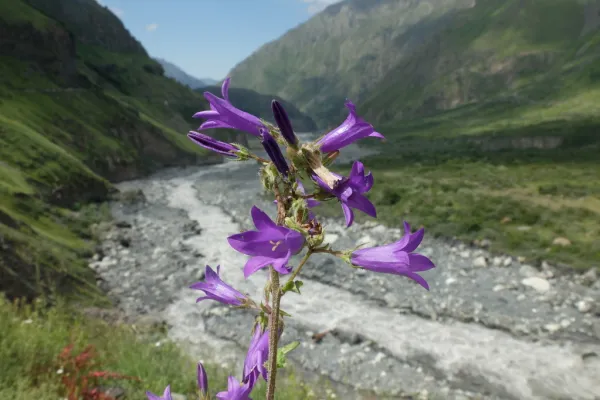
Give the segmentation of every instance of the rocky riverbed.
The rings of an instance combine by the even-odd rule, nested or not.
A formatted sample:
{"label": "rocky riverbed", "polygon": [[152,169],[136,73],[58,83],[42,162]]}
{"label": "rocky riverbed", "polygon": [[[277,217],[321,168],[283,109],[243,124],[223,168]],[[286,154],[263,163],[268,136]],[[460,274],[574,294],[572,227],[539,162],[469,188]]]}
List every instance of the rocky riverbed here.
{"label": "rocky riverbed", "polygon": [[[377,392],[375,398],[398,398],[415,392],[420,399],[479,399],[600,400],[600,282],[594,271],[579,275],[566,274],[547,264],[538,269],[509,256],[493,256],[480,249],[433,239],[427,236],[418,251],[432,258],[438,268],[424,274],[432,288],[429,292],[405,278],[353,269],[333,258],[315,256],[302,271],[302,295],[286,294],[281,307],[294,316],[287,319],[282,344],[300,339],[302,345],[289,355],[295,367],[309,378],[320,377],[332,381],[343,399],[361,398],[356,389],[367,389]],[[252,227],[249,212],[253,204],[274,216],[275,206],[261,196],[255,165],[248,163],[227,163],[215,166],[166,171],[150,178],[120,184],[121,191],[140,190],[144,198],[112,205],[116,223],[106,234],[101,251],[89,265],[98,272],[103,286],[128,315],[158,315],[168,324],[170,337],[183,345],[196,359],[215,360],[240,370],[249,340],[249,333],[254,314],[208,301],[194,303],[200,293],[186,288],[203,277],[204,265],[221,265],[221,277],[233,286],[259,300],[267,275],[261,271],[245,281],[241,270],[247,258],[230,248],[225,237]],[[386,228],[375,221],[345,229],[340,209],[340,219],[324,221],[330,242],[336,248],[348,248],[360,243],[388,243],[401,238],[400,221],[397,228]]]}

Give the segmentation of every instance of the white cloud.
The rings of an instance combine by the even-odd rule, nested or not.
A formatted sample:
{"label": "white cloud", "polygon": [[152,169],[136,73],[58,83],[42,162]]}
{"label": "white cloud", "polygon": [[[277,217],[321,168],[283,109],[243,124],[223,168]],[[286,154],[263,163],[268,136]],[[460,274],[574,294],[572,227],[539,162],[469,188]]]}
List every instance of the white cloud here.
{"label": "white cloud", "polygon": [[157,23],[153,23],[146,26],[146,30],[149,32],[153,32],[154,31],[158,28],[158,24]]}
{"label": "white cloud", "polygon": [[311,14],[315,14],[323,10],[324,9],[328,6],[332,4],[340,2],[342,0],[300,0],[304,3],[308,3],[308,12]]}

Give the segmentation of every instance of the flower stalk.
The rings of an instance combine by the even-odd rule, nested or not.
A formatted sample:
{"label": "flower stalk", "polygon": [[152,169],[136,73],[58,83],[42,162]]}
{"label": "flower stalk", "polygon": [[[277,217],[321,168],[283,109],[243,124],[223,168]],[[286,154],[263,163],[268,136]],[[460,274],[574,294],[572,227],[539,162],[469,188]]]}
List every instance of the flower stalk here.
{"label": "flower stalk", "polygon": [[[340,204],[348,227],[354,222],[354,209],[376,218],[375,206],[366,195],[374,184],[373,175],[366,172],[361,161],[355,161],[349,176],[342,176],[329,169],[340,153],[341,149],[360,139],[370,137],[385,139],[372,126],[358,115],[354,106],[350,101],[345,102],[350,114],[341,125],[312,143],[301,143],[294,132],[287,113],[279,102],[272,101],[272,110],[277,127],[268,122],[238,109],[231,104],[228,93],[230,78],[223,82],[221,98],[207,92],[205,96],[210,104],[210,110],[198,112],[193,117],[205,119],[199,130],[221,128],[242,130],[260,139],[268,158],[260,157],[241,145],[219,141],[201,132],[190,131],[187,136],[196,144],[219,154],[241,161],[255,160],[260,164],[259,175],[263,188],[274,195],[277,215],[274,221],[265,211],[253,206],[250,212],[255,229],[231,235],[226,239],[233,249],[248,256],[243,272],[245,279],[264,267],[269,269],[269,278],[263,290],[264,302],[258,303],[223,280],[220,274],[220,265],[214,270],[207,265],[204,280],[189,287],[205,293],[196,301],[212,300],[257,314],[244,364],[242,380],[229,376],[227,390],[216,394],[216,400],[251,400],[250,394],[260,378],[267,382],[266,400],[275,400],[277,369],[286,367],[286,354],[298,347],[299,342],[288,343],[280,349],[278,345],[284,329],[284,318],[292,316],[281,309],[281,297],[291,291],[299,294],[303,283],[296,280],[313,254],[322,253],[337,257],[353,267],[374,272],[406,276],[429,290],[428,284],[418,273],[435,267],[432,261],[415,251],[423,239],[424,229],[411,233],[410,224],[404,223],[405,233],[398,241],[378,247],[335,250],[326,244],[323,226],[313,211],[323,201],[336,199]],[[209,400],[208,376],[200,363],[197,372],[198,387],[201,400]],[[148,400],[173,400],[169,385],[161,397],[147,391]],[[300,253],[305,247],[307,251],[295,268],[289,265],[291,258]],[[305,189],[302,179],[312,182],[312,191]],[[291,274],[285,283],[281,286],[281,275]]]}

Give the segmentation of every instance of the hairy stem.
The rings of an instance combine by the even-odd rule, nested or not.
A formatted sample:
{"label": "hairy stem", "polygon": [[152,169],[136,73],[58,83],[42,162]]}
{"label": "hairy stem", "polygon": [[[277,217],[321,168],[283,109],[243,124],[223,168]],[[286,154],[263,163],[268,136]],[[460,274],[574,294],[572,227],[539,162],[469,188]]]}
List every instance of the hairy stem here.
{"label": "hairy stem", "polygon": [[[271,265],[270,270],[270,280],[272,300],[272,308],[269,321],[269,339],[268,382],[266,400],[274,400],[276,384],[277,364],[277,355],[278,343],[280,303],[281,295],[281,290],[279,280],[279,274]],[[277,214],[277,225],[283,225],[286,213],[285,204],[281,195],[276,185],[274,191],[276,196],[278,213]]]}
{"label": "hairy stem", "polygon": [[269,321],[269,340],[268,383],[266,400],[274,400],[276,384],[278,338],[280,303],[280,296],[279,273],[272,267],[270,267],[270,275],[272,294],[272,309]]}

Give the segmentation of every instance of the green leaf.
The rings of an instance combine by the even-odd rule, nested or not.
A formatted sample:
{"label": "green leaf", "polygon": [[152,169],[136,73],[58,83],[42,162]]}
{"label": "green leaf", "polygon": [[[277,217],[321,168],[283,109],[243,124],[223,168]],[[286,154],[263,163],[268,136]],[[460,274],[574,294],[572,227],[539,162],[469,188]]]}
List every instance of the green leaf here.
{"label": "green leaf", "polygon": [[277,354],[277,367],[280,368],[285,368],[287,360],[286,357],[287,354],[299,346],[300,342],[296,341],[278,349]]}
{"label": "green leaf", "polygon": [[282,292],[285,293],[289,291],[295,292],[301,295],[300,291],[300,287],[304,286],[302,281],[287,281],[282,288]]}

